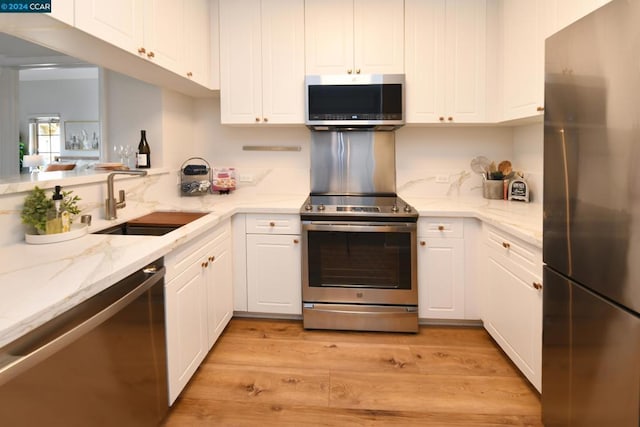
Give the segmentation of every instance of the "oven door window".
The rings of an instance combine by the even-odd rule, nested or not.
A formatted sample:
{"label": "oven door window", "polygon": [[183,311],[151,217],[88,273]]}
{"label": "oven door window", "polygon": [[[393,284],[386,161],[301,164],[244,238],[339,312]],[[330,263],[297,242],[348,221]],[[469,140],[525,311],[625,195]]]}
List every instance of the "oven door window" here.
{"label": "oven door window", "polygon": [[308,231],[308,253],[309,287],[351,287],[411,290],[411,234],[396,232],[348,232]]}

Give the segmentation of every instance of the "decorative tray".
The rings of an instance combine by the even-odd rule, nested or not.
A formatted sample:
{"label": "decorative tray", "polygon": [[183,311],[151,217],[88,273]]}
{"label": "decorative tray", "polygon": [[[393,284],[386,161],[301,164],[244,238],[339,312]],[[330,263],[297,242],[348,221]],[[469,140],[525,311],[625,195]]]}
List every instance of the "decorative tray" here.
{"label": "decorative tray", "polygon": [[26,243],[31,244],[43,244],[56,243],[71,240],[78,238],[87,234],[88,230],[87,224],[82,223],[78,224],[71,224],[71,231],[63,233],[50,234],[46,235],[32,234],[25,234],[25,239]]}
{"label": "decorative tray", "polygon": [[125,166],[123,163],[99,163],[94,165],[94,169],[103,170],[129,170],[129,167]]}

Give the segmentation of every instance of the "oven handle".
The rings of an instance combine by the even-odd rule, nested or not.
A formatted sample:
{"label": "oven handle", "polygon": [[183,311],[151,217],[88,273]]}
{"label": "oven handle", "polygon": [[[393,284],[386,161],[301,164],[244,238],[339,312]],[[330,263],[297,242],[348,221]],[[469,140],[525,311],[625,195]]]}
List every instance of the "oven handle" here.
{"label": "oven handle", "polygon": [[302,227],[303,231],[354,232],[412,232],[417,230],[417,223],[392,223],[370,222],[361,222],[357,223],[349,222],[303,222]]}

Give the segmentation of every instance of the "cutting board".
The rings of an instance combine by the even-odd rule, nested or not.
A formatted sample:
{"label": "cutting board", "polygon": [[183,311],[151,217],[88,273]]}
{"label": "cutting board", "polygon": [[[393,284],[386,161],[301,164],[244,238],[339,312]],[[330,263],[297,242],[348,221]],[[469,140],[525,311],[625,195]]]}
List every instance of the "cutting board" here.
{"label": "cutting board", "polygon": [[166,211],[157,211],[128,221],[129,224],[143,226],[182,226],[208,214],[205,212],[188,212]]}

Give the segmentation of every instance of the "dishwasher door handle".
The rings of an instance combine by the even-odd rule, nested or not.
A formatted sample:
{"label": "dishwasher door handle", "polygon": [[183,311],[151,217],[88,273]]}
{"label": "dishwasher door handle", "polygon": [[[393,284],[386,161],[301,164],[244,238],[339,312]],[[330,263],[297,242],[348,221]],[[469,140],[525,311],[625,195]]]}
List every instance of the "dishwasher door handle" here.
{"label": "dishwasher door handle", "polygon": [[[106,307],[71,329],[51,339],[31,343],[26,347],[34,349],[24,354],[19,351],[10,352],[0,355],[0,386],[14,378],[75,341],[101,324],[116,314],[153,286],[164,279],[166,267],[162,267],[141,283]],[[47,336],[55,335],[55,328]],[[90,299],[81,304],[89,303]]]}

